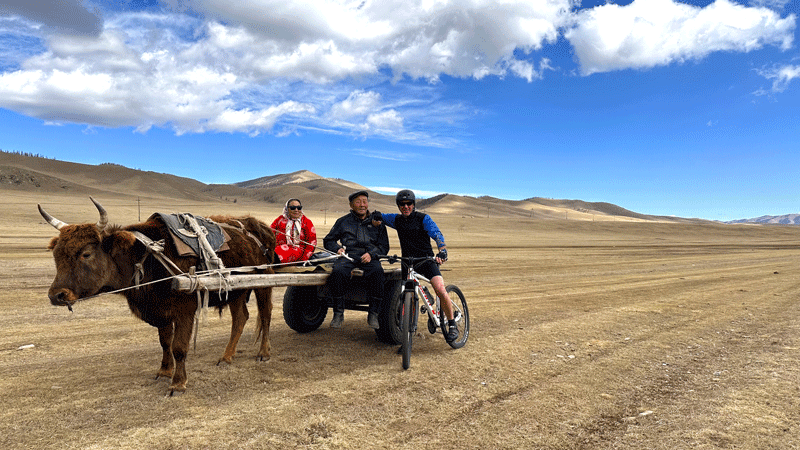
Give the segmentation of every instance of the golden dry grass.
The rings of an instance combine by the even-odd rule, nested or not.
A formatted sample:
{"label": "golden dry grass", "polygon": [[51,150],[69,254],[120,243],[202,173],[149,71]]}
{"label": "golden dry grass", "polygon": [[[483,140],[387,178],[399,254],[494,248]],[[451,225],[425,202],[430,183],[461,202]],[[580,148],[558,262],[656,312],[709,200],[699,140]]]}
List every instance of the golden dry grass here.
{"label": "golden dry grass", "polygon": [[[52,214],[69,222],[95,221],[96,212],[86,198],[16,193],[0,208],[0,447],[6,449],[221,449],[346,448],[663,449],[797,449],[800,443],[800,227],[545,220],[493,220],[441,213],[435,216],[448,241],[452,260],[445,265],[445,281],[460,285],[469,302],[472,331],[467,347],[452,351],[439,336],[422,335],[416,341],[410,370],[403,371],[396,350],[377,341],[363,313],[347,311],[343,328],[300,335],[287,328],[281,317],[282,290],[276,288],[271,361],[260,364],[252,358],[257,350],[251,343],[254,324],[249,322],[234,365],[215,366],[229,335],[230,317],[210,313],[188,361],[189,391],[179,398],[164,398],[167,382],[153,380],[160,358],[156,330],[131,316],[121,296],[107,296],[77,304],[73,313],[50,305],[45,293],[55,271],[46,244],[56,232],[39,218],[35,204],[41,201]],[[154,199],[143,206],[142,219],[154,211],[247,214],[271,221],[279,211],[256,204],[196,204]],[[129,199],[102,199],[115,223],[136,222],[140,211]],[[307,211],[323,236],[339,213]]]}

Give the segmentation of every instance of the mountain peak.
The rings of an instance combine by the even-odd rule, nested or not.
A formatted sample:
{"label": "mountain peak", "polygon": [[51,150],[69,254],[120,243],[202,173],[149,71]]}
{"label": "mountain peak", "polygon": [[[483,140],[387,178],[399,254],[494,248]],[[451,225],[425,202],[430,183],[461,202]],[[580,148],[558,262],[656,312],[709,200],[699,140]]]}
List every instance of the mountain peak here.
{"label": "mountain peak", "polygon": [[767,215],[755,218],[734,220],[725,222],[731,224],[749,223],[764,224],[773,224],[796,225],[800,225],[800,214],[784,214],[786,215],[774,216]]}
{"label": "mountain peak", "polygon": [[307,170],[301,170],[287,174],[281,174],[263,177],[234,184],[235,186],[245,188],[266,188],[310,181],[321,179],[324,178]]}

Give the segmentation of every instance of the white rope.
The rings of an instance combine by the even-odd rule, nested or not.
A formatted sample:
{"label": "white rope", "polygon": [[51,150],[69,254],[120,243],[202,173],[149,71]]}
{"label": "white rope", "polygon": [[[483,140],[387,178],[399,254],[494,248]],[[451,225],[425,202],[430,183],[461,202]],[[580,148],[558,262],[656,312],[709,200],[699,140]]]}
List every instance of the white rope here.
{"label": "white rope", "polygon": [[[157,280],[141,283],[141,278],[143,275],[143,267],[142,263],[137,263],[134,278],[134,285],[124,288],[100,293],[78,300],[83,301],[109,294],[118,294],[130,290],[182,277],[187,278],[191,281],[190,292],[198,292],[201,290],[208,290],[201,284],[200,276],[214,274],[218,274],[222,277],[224,288],[217,291],[219,293],[225,290],[226,302],[228,293],[231,289],[229,279],[224,275],[236,272],[250,272],[283,266],[298,265],[295,263],[264,264],[255,266],[243,266],[230,268],[207,270],[188,273],[183,272],[169,259],[158,253],[153,253],[157,258],[173,275]],[[343,257],[350,259],[347,255],[341,255],[332,253],[328,256],[315,261],[326,261]],[[146,245],[149,250],[150,246],[142,238],[152,243],[153,241],[140,233],[135,232],[136,237]],[[172,267],[180,273],[176,273],[166,265],[170,263]],[[302,266],[309,266],[311,261],[304,261]],[[199,309],[203,304],[202,300],[197,300]],[[205,303],[207,309],[207,300]]]}

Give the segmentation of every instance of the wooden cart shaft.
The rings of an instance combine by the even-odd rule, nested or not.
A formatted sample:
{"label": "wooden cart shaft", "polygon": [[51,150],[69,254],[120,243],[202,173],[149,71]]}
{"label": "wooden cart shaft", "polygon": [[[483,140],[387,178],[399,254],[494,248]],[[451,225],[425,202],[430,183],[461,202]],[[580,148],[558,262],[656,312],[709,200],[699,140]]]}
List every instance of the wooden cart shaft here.
{"label": "wooden cart shaft", "polygon": [[210,291],[254,289],[259,288],[290,286],[313,286],[324,285],[330,273],[278,273],[276,274],[231,274],[224,277],[218,274],[193,276],[185,275],[174,277],[172,284],[173,289],[184,292],[193,292],[198,289],[204,288]]}

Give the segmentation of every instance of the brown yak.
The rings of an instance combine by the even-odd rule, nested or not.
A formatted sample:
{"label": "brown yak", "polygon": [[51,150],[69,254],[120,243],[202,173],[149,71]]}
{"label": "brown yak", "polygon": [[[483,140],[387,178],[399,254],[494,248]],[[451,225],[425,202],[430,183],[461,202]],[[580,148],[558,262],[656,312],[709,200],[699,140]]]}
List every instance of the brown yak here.
{"label": "brown yak", "polygon": [[[165,224],[160,220],[151,218],[142,223],[125,226],[109,225],[106,210],[90,196],[100,214],[99,222],[74,225],[67,224],[51,216],[39,206],[40,214],[61,233],[50,242],[49,248],[53,251],[57,273],[48,293],[52,305],[71,306],[77,301],[100,293],[133,287],[137,263],[142,263],[141,287],[122,291],[133,314],[158,329],[159,338],[163,353],[161,366],[155,377],[171,377],[168,395],[185,392],[187,380],[185,362],[190,343],[198,301],[196,293],[189,294],[171,289],[171,280],[144,285],[149,282],[167,278],[171,275],[133,234],[138,231],[154,241],[166,240],[163,254],[185,273],[200,263],[196,256],[179,256]],[[213,216],[209,218],[223,226],[230,238],[228,242],[229,250],[219,252],[218,256],[227,268],[267,264],[273,261],[275,238],[268,225],[251,217]],[[238,290],[209,295],[209,305],[221,309],[227,305],[231,311],[232,323],[230,340],[219,362],[231,362],[249,314],[245,305],[251,290]],[[269,330],[272,310],[272,288],[255,289],[258,309],[257,333],[261,335],[261,345],[256,358],[266,361],[270,356]],[[272,269],[259,269],[258,273],[272,273]]]}

